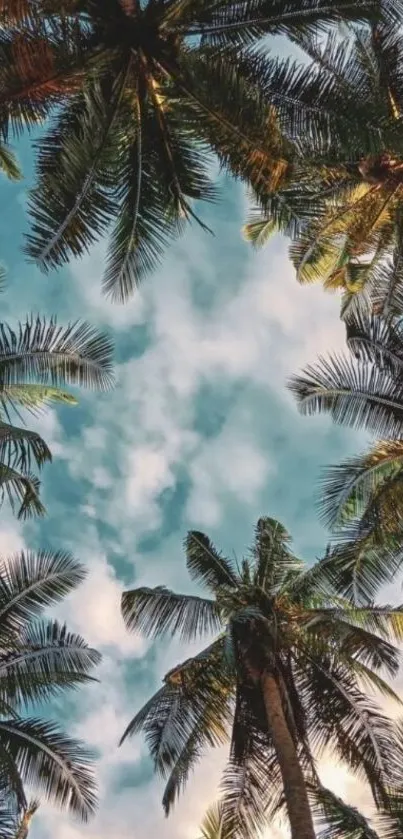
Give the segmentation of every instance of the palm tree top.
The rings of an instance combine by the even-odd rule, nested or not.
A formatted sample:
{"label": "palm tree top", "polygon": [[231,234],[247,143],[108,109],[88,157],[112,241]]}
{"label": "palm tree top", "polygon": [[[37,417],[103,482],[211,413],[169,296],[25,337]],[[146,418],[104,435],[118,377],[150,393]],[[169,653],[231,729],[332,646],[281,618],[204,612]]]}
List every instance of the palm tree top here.
{"label": "palm tree top", "polygon": [[[230,762],[222,780],[227,818],[236,820],[240,834],[249,838],[266,817],[265,810],[269,798],[278,799],[280,777],[262,698],[264,679],[271,674],[285,703],[283,711],[297,748],[301,770],[311,782],[317,777],[312,747],[318,752],[331,744],[339,758],[351,766],[351,755],[359,752],[376,800],[384,800],[387,786],[400,777],[394,747],[398,734],[361,687],[361,680],[387,696],[399,700],[378,671],[380,667],[395,675],[399,656],[392,642],[403,636],[403,611],[386,606],[373,607],[373,599],[383,580],[374,570],[375,557],[361,557],[357,566],[354,545],[343,544],[328,550],[322,560],[309,567],[292,553],[288,531],[277,521],[268,517],[257,521],[254,543],[243,561],[225,558],[206,535],[198,531],[189,532],[184,543],[189,576],[211,592],[212,598],[178,594],[162,586],[151,589],[143,587],[122,594],[122,611],[127,627],[154,639],[166,634],[188,640],[208,636],[211,642],[201,652],[168,671],[158,692],[143,706],[126,728],[122,740],[143,730],[157,771],[167,778],[163,801],[167,813],[186,782],[190,771],[207,747],[223,744],[231,737]],[[354,600],[351,592],[353,581],[358,598]]]}
{"label": "palm tree top", "polygon": [[257,187],[267,181],[276,185],[287,167],[287,150],[273,118],[271,103],[264,95],[249,47],[269,33],[293,36],[297,29],[315,33],[327,24],[343,20],[362,20],[383,15],[381,0],[261,0],[151,0],[147,4],[136,0],[66,0],[61,9],[58,0],[28,0],[21,4],[0,3],[8,35],[3,47],[0,128],[6,141],[10,131],[21,131],[52,115],[47,132],[38,145],[37,182],[30,196],[29,211],[32,222],[26,245],[27,254],[45,270],[65,264],[71,257],[79,256],[113,226],[103,282],[107,295],[124,302],[143,278],[158,264],[168,243],[182,232],[185,222],[197,221],[205,230],[206,225],[193,208],[197,200],[213,200],[217,192],[210,173],[211,154],[217,156],[222,167]]}
{"label": "palm tree top", "polygon": [[63,692],[93,681],[91,672],[100,660],[100,654],[89,646],[81,636],[71,632],[56,620],[43,618],[44,609],[58,603],[84,579],[86,572],[82,565],[66,552],[41,551],[36,553],[23,551],[13,557],[3,558],[0,564],[0,758],[2,769],[0,776],[0,836],[4,825],[14,825],[23,831],[16,836],[23,838],[37,806],[34,802],[29,806],[23,789],[25,785],[85,821],[93,813],[96,802],[96,786],[93,771],[94,756],[81,742],[67,736],[56,723],[24,715],[28,708],[31,713],[35,703],[42,704]]}

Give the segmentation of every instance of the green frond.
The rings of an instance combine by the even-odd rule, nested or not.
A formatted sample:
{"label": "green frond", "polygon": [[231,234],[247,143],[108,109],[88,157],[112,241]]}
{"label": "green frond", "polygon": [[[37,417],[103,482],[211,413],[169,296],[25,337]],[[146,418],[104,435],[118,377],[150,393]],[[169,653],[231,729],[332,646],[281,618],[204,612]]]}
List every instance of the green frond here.
{"label": "green frond", "polygon": [[185,783],[189,770],[206,745],[212,746],[222,744],[229,720],[233,687],[233,679],[223,656],[223,641],[219,639],[200,654],[180,665],[166,675],[164,685],[143,707],[128,725],[121,741],[134,734],[143,732],[156,770],[168,779],[164,795],[164,806],[168,811]]}
{"label": "green frond", "polygon": [[274,233],[279,232],[275,221],[270,218],[263,217],[249,222],[243,227],[243,233],[245,240],[251,243],[254,247],[259,248],[267,244],[267,243]]}
{"label": "green frond", "polygon": [[4,383],[0,388],[0,404],[2,403],[5,411],[18,406],[25,409],[34,414],[38,414],[45,408],[55,402],[74,406],[78,404],[76,397],[71,394],[56,387],[34,383],[23,384],[15,383],[10,384]]}
{"label": "green frond", "polygon": [[[358,22],[370,19],[379,19],[379,8],[371,2],[365,2],[358,7],[352,2],[335,2],[329,5],[328,0],[299,0],[295,2],[280,0],[255,0],[246,4],[232,3],[197,3],[188,1],[179,5],[189,34],[201,36],[204,42],[211,43],[222,48],[231,45],[241,46],[261,38],[268,34],[277,34],[293,36],[296,31],[320,30],[327,25],[345,20]],[[168,20],[175,20],[174,12],[170,12]],[[179,4],[173,4],[175,10]]]}
{"label": "green frond", "polygon": [[9,180],[18,181],[22,179],[22,173],[15,156],[11,150],[3,143],[0,143],[0,169]]}
{"label": "green frond", "polygon": [[309,719],[310,740],[320,752],[324,747],[331,747],[339,759],[348,765],[357,777],[367,781],[377,804],[382,804],[386,801],[388,787],[399,784],[400,771],[399,767],[401,746],[396,726],[381,712],[377,704],[357,686],[357,676],[342,662],[338,662],[336,658],[316,657],[306,649],[298,662],[298,682],[300,693],[304,694],[305,704],[312,709]]}
{"label": "green frond", "polygon": [[13,720],[0,720],[0,770],[5,756],[14,763],[16,770],[21,773],[24,783],[63,809],[67,808],[85,822],[93,812],[96,804],[95,784],[91,766],[93,758],[91,754],[85,750],[81,743],[65,736],[55,724],[34,719]]}
{"label": "green frond", "polygon": [[[162,106],[150,82],[151,106],[137,96],[138,117],[130,130],[125,126],[122,132],[116,177],[119,183],[118,198],[118,220],[113,232],[103,284],[106,293],[119,302],[125,302],[146,275],[156,267],[169,243],[183,231],[185,221],[199,221],[192,208],[195,200],[202,199],[209,201],[214,199],[215,192],[208,174],[209,157],[203,144],[196,141],[188,127],[184,102],[174,101],[168,109]],[[170,98],[169,86],[165,94]],[[127,116],[127,125],[133,119]]]}
{"label": "green frond", "polygon": [[359,529],[348,529],[339,536],[335,544],[329,546],[325,556],[314,568],[317,581],[330,584],[336,593],[346,598],[356,606],[367,606],[373,602],[381,586],[391,582],[401,568],[402,560],[401,555],[400,536],[390,537],[378,544],[371,537],[361,533]]}
{"label": "green frond", "polygon": [[222,806],[220,802],[216,802],[208,809],[200,827],[201,833],[199,839],[231,839],[231,831],[224,830],[223,819]]}
{"label": "green frond", "polygon": [[341,355],[335,355],[320,359],[316,364],[306,368],[301,375],[293,377],[289,383],[290,390],[294,393],[301,413],[311,415],[318,413],[329,413],[335,422],[357,428],[365,428],[383,437],[396,437],[403,436],[403,406],[400,382],[380,368],[360,364]]}
{"label": "green frond", "polygon": [[142,632],[146,637],[157,637],[162,634],[180,635],[183,640],[190,641],[199,636],[217,631],[221,628],[220,612],[215,602],[195,596],[177,594],[161,586],[154,589],[142,588],[124,592],[122,596],[122,615],[129,630]]}
{"label": "green frond", "polygon": [[40,490],[40,482],[36,476],[31,473],[21,473],[10,467],[0,463],[0,507],[6,498],[9,502],[13,513],[17,512],[18,519],[23,520],[36,516],[40,517],[44,516],[46,511],[44,506],[41,501],[39,494]]}
{"label": "green frond", "polygon": [[112,365],[112,343],[106,335],[83,321],[77,321],[64,327],[58,325],[55,317],[48,321],[39,317],[29,319],[15,330],[5,324],[0,324],[0,373],[5,385],[36,382],[49,385],[53,388],[66,384],[77,385],[105,390],[113,384]]}
{"label": "green frond", "polygon": [[[335,608],[322,610],[312,610],[311,619],[307,621],[306,634],[315,651],[315,643],[337,644],[338,654],[340,662],[345,661],[354,673],[356,661],[365,667],[369,667],[374,672],[387,671],[389,675],[395,676],[401,663],[399,650],[391,643],[400,635],[402,618],[401,614],[393,615],[388,608],[383,615],[378,609],[353,608]],[[318,654],[323,653],[319,645],[316,649]],[[314,616],[316,611],[316,622]]]}
{"label": "green frond", "polygon": [[368,453],[349,459],[338,465],[326,468],[320,484],[320,495],[319,502],[321,515],[326,525],[336,527],[347,523],[352,519],[362,518],[375,495],[380,496],[390,485],[392,479],[397,478],[403,482],[403,442],[398,440],[378,442]]}
{"label": "green frond", "polygon": [[310,793],[313,803],[313,814],[320,839],[380,839],[376,831],[371,827],[370,823],[356,808],[346,804],[343,800],[326,788],[321,787],[314,789]]}
{"label": "green frond", "polygon": [[291,574],[302,571],[303,564],[290,552],[289,547],[291,539],[287,531],[281,523],[269,517],[262,518],[258,520],[255,530],[255,540],[252,551],[255,561],[255,575],[256,583],[263,589],[271,594],[277,593],[288,580]]}
{"label": "green frond", "polygon": [[359,362],[366,362],[384,367],[390,374],[399,374],[403,366],[403,332],[398,320],[382,318],[377,316],[368,317],[362,316],[357,316],[347,321],[347,339],[350,352],[356,357]]}
{"label": "green frond", "polygon": [[0,656],[0,697],[4,697],[13,702],[13,708],[23,704],[28,705],[35,701],[43,701],[55,695],[61,690],[82,684],[90,680],[89,672],[100,662],[100,654],[88,646],[81,636],[68,632],[67,628],[56,621],[50,621],[41,623],[35,623],[22,629],[15,638],[4,639]]}
{"label": "green frond", "polygon": [[84,567],[67,552],[59,551],[41,551],[37,552],[21,551],[20,553],[2,561],[0,568],[0,636],[10,630],[19,630],[42,612],[44,608],[60,601],[84,579],[85,573]]}
{"label": "green frond", "polygon": [[327,237],[320,231],[316,239],[311,240],[307,237],[299,236],[290,246],[289,253],[292,261],[297,271],[297,278],[299,282],[303,284],[320,281],[324,283],[328,281],[330,276],[334,276],[340,268],[340,263],[344,261],[342,255],[344,250],[345,244],[342,239],[338,240],[333,238]]}
{"label": "green frond", "polygon": [[207,536],[199,531],[189,531],[185,540],[186,563],[189,574],[192,579],[203,583],[213,591],[222,586],[236,587],[238,583],[236,570],[232,562],[220,554]]}
{"label": "green frond", "polygon": [[228,732],[230,719],[230,710],[228,706],[228,686],[223,678],[221,685],[218,683],[211,691],[210,696],[199,711],[198,718],[190,729],[188,737],[176,757],[170,769],[169,774],[164,790],[162,802],[165,813],[169,814],[176,800],[184,789],[190,774],[195,765],[203,756],[209,747],[219,746],[227,742],[229,738]]}

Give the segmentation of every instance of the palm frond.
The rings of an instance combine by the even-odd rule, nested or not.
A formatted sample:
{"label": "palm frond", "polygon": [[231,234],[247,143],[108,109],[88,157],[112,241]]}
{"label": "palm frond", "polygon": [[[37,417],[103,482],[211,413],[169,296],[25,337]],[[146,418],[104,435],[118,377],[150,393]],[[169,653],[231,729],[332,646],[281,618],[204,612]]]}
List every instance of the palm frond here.
{"label": "palm frond", "polygon": [[229,719],[233,686],[233,678],[223,655],[223,639],[219,639],[201,653],[180,665],[165,676],[165,685],[141,709],[127,727],[120,742],[138,732],[143,732],[156,770],[168,779],[164,795],[164,807],[168,810],[181,790],[194,762],[207,745],[211,746],[221,744],[225,735],[225,729]]}
{"label": "palm frond", "polygon": [[223,822],[222,804],[218,801],[209,807],[202,822],[200,829],[202,834],[197,839],[231,839],[231,832],[224,829]]}
{"label": "palm frond", "polygon": [[0,634],[6,633],[10,630],[18,630],[33,618],[39,615],[45,607],[58,602],[77,586],[85,577],[84,567],[67,552],[59,551],[40,551],[36,553],[27,551],[22,551],[1,563],[0,570]]}
{"label": "palm frond", "polygon": [[290,538],[289,534],[281,523],[268,517],[258,519],[255,531],[255,539],[253,550],[256,566],[256,581],[259,586],[272,593],[277,592],[292,572],[301,571],[302,563],[289,551]]}
{"label": "palm frond", "polygon": [[357,363],[343,356],[334,355],[327,358],[320,358],[316,364],[306,368],[301,375],[293,377],[289,383],[289,387],[296,397],[301,413],[311,415],[318,413],[329,413],[335,422],[357,428],[366,428],[383,437],[396,437],[403,436],[403,388],[399,380],[386,374],[382,369]]}
{"label": "palm frond", "polygon": [[192,209],[194,201],[200,199],[212,201],[216,194],[208,174],[209,159],[205,146],[194,137],[187,125],[188,119],[183,101],[173,101],[168,109],[163,103],[173,95],[169,88],[161,87],[162,99],[155,91],[155,83],[151,77],[149,84],[150,106],[137,94],[137,118],[129,132],[126,123],[122,132],[118,172],[119,188],[117,198],[119,206],[118,219],[112,238],[104,280],[104,290],[115,299],[123,303],[146,275],[157,266],[168,243],[181,233],[185,222],[195,220],[202,224]]}
{"label": "palm frond", "polygon": [[47,321],[38,317],[29,319],[24,324],[20,324],[17,331],[4,324],[0,324],[0,372],[3,382],[8,385],[35,381],[57,387],[66,383],[104,390],[113,384],[112,367],[112,343],[107,336],[83,321],[78,321],[64,327],[60,326],[54,318]]}
{"label": "palm frond", "polygon": [[[5,467],[20,470],[24,473],[29,473],[33,463],[40,468],[47,462],[52,461],[52,456],[50,450],[45,442],[38,433],[30,431],[24,428],[20,428],[0,421],[0,463]],[[0,387],[0,405],[2,400]]]}
{"label": "palm frond", "polygon": [[320,484],[320,494],[319,503],[322,518],[327,526],[336,527],[347,523],[352,519],[360,518],[364,515],[375,494],[379,504],[379,497],[386,494],[392,480],[396,478],[403,482],[402,466],[403,456],[403,441],[380,441],[367,453],[349,459],[338,465],[333,466],[326,469]]}
{"label": "palm frond", "polygon": [[0,143],[0,169],[6,176],[8,178],[13,181],[19,181],[22,177],[22,173],[15,156],[11,150],[3,143]]}
{"label": "palm frond", "polygon": [[370,698],[357,687],[356,678],[340,661],[315,657],[305,649],[304,658],[298,664],[298,684],[306,706],[316,709],[309,718],[310,741],[318,750],[331,746],[342,761],[347,763],[354,773],[368,782],[377,805],[386,804],[388,787],[399,782],[400,741],[397,729]]}
{"label": "palm frond", "polygon": [[97,651],[89,647],[81,636],[68,632],[67,627],[55,621],[35,623],[21,629],[16,638],[11,635],[8,641],[4,640],[0,657],[0,697],[4,696],[15,707],[46,699],[56,694],[62,689],[76,686],[90,680],[89,672],[99,663],[101,656]]}
{"label": "palm frond", "polygon": [[185,545],[187,568],[192,579],[203,583],[213,591],[222,586],[236,587],[237,583],[237,575],[236,570],[232,562],[221,555],[207,536],[199,531],[189,531],[185,540]]}
{"label": "palm frond", "polygon": [[346,529],[334,544],[329,546],[325,556],[313,569],[316,583],[329,584],[336,593],[346,598],[356,606],[372,604],[381,586],[391,582],[395,577],[402,565],[402,553],[400,536],[391,536],[378,544],[372,539],[372,535],[367,536],[352,529]]}
{"label": "palm frond", "polygon": [[368,820],[354,807],[350,806],[328,789],[321,787],[311,790],[311,796],[313,803],[313,812],[320,839],[379,839],[377,832],[372,828]]}
{"label": "palm frond", "polygon": [[154,589],[142,588],[124,592],[122,596],[122,615],[129,630],[142,632],[148,637],[157,637],[162,634],[168,633],[173,636],[179,634],[182,639],[188,641],[221,628],[220,612],[217,604],[213,601],[194,596],[177,594],[160,586]]}
{"label": "palm frond", "polygon": [[[308,31],[312,28],[316,31],[327,25],[343,20],[364,21],[370,19],[379,19],[380,10],[379,5],[372,2],[364,2],[358,7],[352,2],[336,2],[330,5],[326,0],[300,0],[293,2],[258,0],[244,4],[234,3],[197,3],[188,1],[184,8],[184,18],[189,34],[201,36],[204,42],[211,43],[222,48],[234,44],[241,46],[269,34],[293,35],[295,31]],[[171,12],[169,18],[171,20],[175,12]]]}
{"label": "palm frond", "polygon": [[94,777],[91,769],[92,755],[84,749],[81,743],[65,736],[56,725],[34,719],[0,720],[0,769],[5,754],[12,761],[26,784],[32,787],[62,808],[67,808],[85,822],[94,810],[96,801]]}
{"label": "palm frond", "polygon": [[[113,133],[118,122],[131,61],[123,67],[117,67],[115,79],[111,85],[91,84],[76,98],[54,128],[41,140],[38,165],[39,174],[38,189],[33,192],[29,209],[33,219],[32,234],[28,235],[27,252],[46,271],[67,261],[70,255],[79,256],[106,227],[113,214],[113,183],[106,173],[105,164],[114,146]],[[55,173],[57,163],[59,171]]]}
{"label": "palm frond", "polygon": [[41,517],[45,515],[46,510],[39,497],[40,487],[40,482],[35,474],[29,473],[21,473],[5,465],[0,463],[0,506],[7,499],[13,512],[16,512],[19,519],[24,520],[36,516]]}
{"label": "palm frond", "polygon": [[168,815],[175,801],[179,796],[184,788],[191,772],[196,763],[201,759],[209,747],[219,746],[228,741],[228,732],[230,720],[230,710],[228,704],[228,686],[224,678],[220,684],[210,685],[210,696],[199,713],[198,717],[190,731],[186,741],[177,755],[170,770],[164,790],[162,802],[165,813]]}
{"label": "palm frond", "polygon": [[350,319],[346,322],[347,332],[347,341],[350,352],[361,362],[368,362],[373,365],[377,365],[383,368],[391,374],[398,374],[402,371],[403,359],[403,333],[398,320],[384,318],[377,316],[367,317],[360,315]]}

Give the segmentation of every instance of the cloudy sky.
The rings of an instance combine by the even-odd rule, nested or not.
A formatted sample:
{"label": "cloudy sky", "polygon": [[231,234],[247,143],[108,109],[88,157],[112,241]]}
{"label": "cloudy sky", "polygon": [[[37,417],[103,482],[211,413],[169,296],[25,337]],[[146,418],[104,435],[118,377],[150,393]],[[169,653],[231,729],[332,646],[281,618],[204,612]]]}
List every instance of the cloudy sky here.
{"label": "cloudy sky", "polygon": [[[363,446],[358,434],[333,427],[328,419],[302,419],[284,385],[288,375],[326,350],[343,344],[337,299],[314,287],[299,288],[287,258],[286,243],[279,237],[257,255],[241,239],[240,228],[246,214],[246,200],[239,185],[222,180],[222,201],[204,214],[215,233],[214,238],[194,227],[170,250],[162,266],[126,307],[113,306],[100,296],[103,250],[101,244],[85,259],[47,277],[25,262],[20,250],[26,225],[25,198],[29,183],[31,152],[25,140],[18,148],[27,179],[16,186],[2,180],[1,257],[8,268],[9,286],[2,298],[3,319],[11,321],[32,313],[57,314],[61,323],[81,316],[113,333],[116,344],[118,383],[115,391],[101,396],[81,394],[79,407],[49,412],[39,425],[56,458],[44,474],[44,498],[49,514],[44,522],[20,526],[5,507],[1,512],[1,548],[4,555],[24,545],[69,549],[88,566],[88,579],[58,612],[104,654],[98,683],[53,709],[77,736],[82,737],[97,750],[101,805],[96,818],[86,828],[44,806],[32,830],[32,839],[141,839],[157,834],[162,839],[197,839],[197,828],[206,806],[215,798],[224,754],[210,754],[196,772],[180,805],[167,821],[161,812],[161,783],[154,778],[142,740],[129,741],[120,751],[116,743],[130,718],[159,683],[164,671],[187,652],[178,646],[154,645],[126,632],[118,610],[121,593],[127,586],[161,584],[189,591],[181,540],[189,528],[203,529],[224,549],[241,555],[250,543],[253,525],[259,515],[279,517],[293,535],[297,553],[311,563],[323,550],[326,538],[314,512],[315,483],[324,464],[334,463]],[[349,784],[340,769],[328,767],[325,779],[343,793]]]}

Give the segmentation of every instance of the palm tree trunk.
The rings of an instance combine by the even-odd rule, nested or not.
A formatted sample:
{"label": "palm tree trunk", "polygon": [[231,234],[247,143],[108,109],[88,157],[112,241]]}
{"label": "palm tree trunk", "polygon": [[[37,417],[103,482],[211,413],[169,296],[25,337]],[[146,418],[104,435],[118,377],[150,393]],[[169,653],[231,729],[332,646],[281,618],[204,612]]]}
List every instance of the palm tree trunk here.
{"label": "palm tree trunk", "polygon": [[286,803],[291,830],[291,839],[315,839],[315,834],[305,781],[299,760],[296,747],[285,717],[280,691],[275,677],[266,671],[261,678],[261,683],[267,719],[278,761],[281,773]]}
{"label": "palm tree trunk", "polygon": [[38,803],[33,801],[25,811],[23,815],[16,833],[13,839],[27,839],[32,818],[37,810],[38,808]]}

